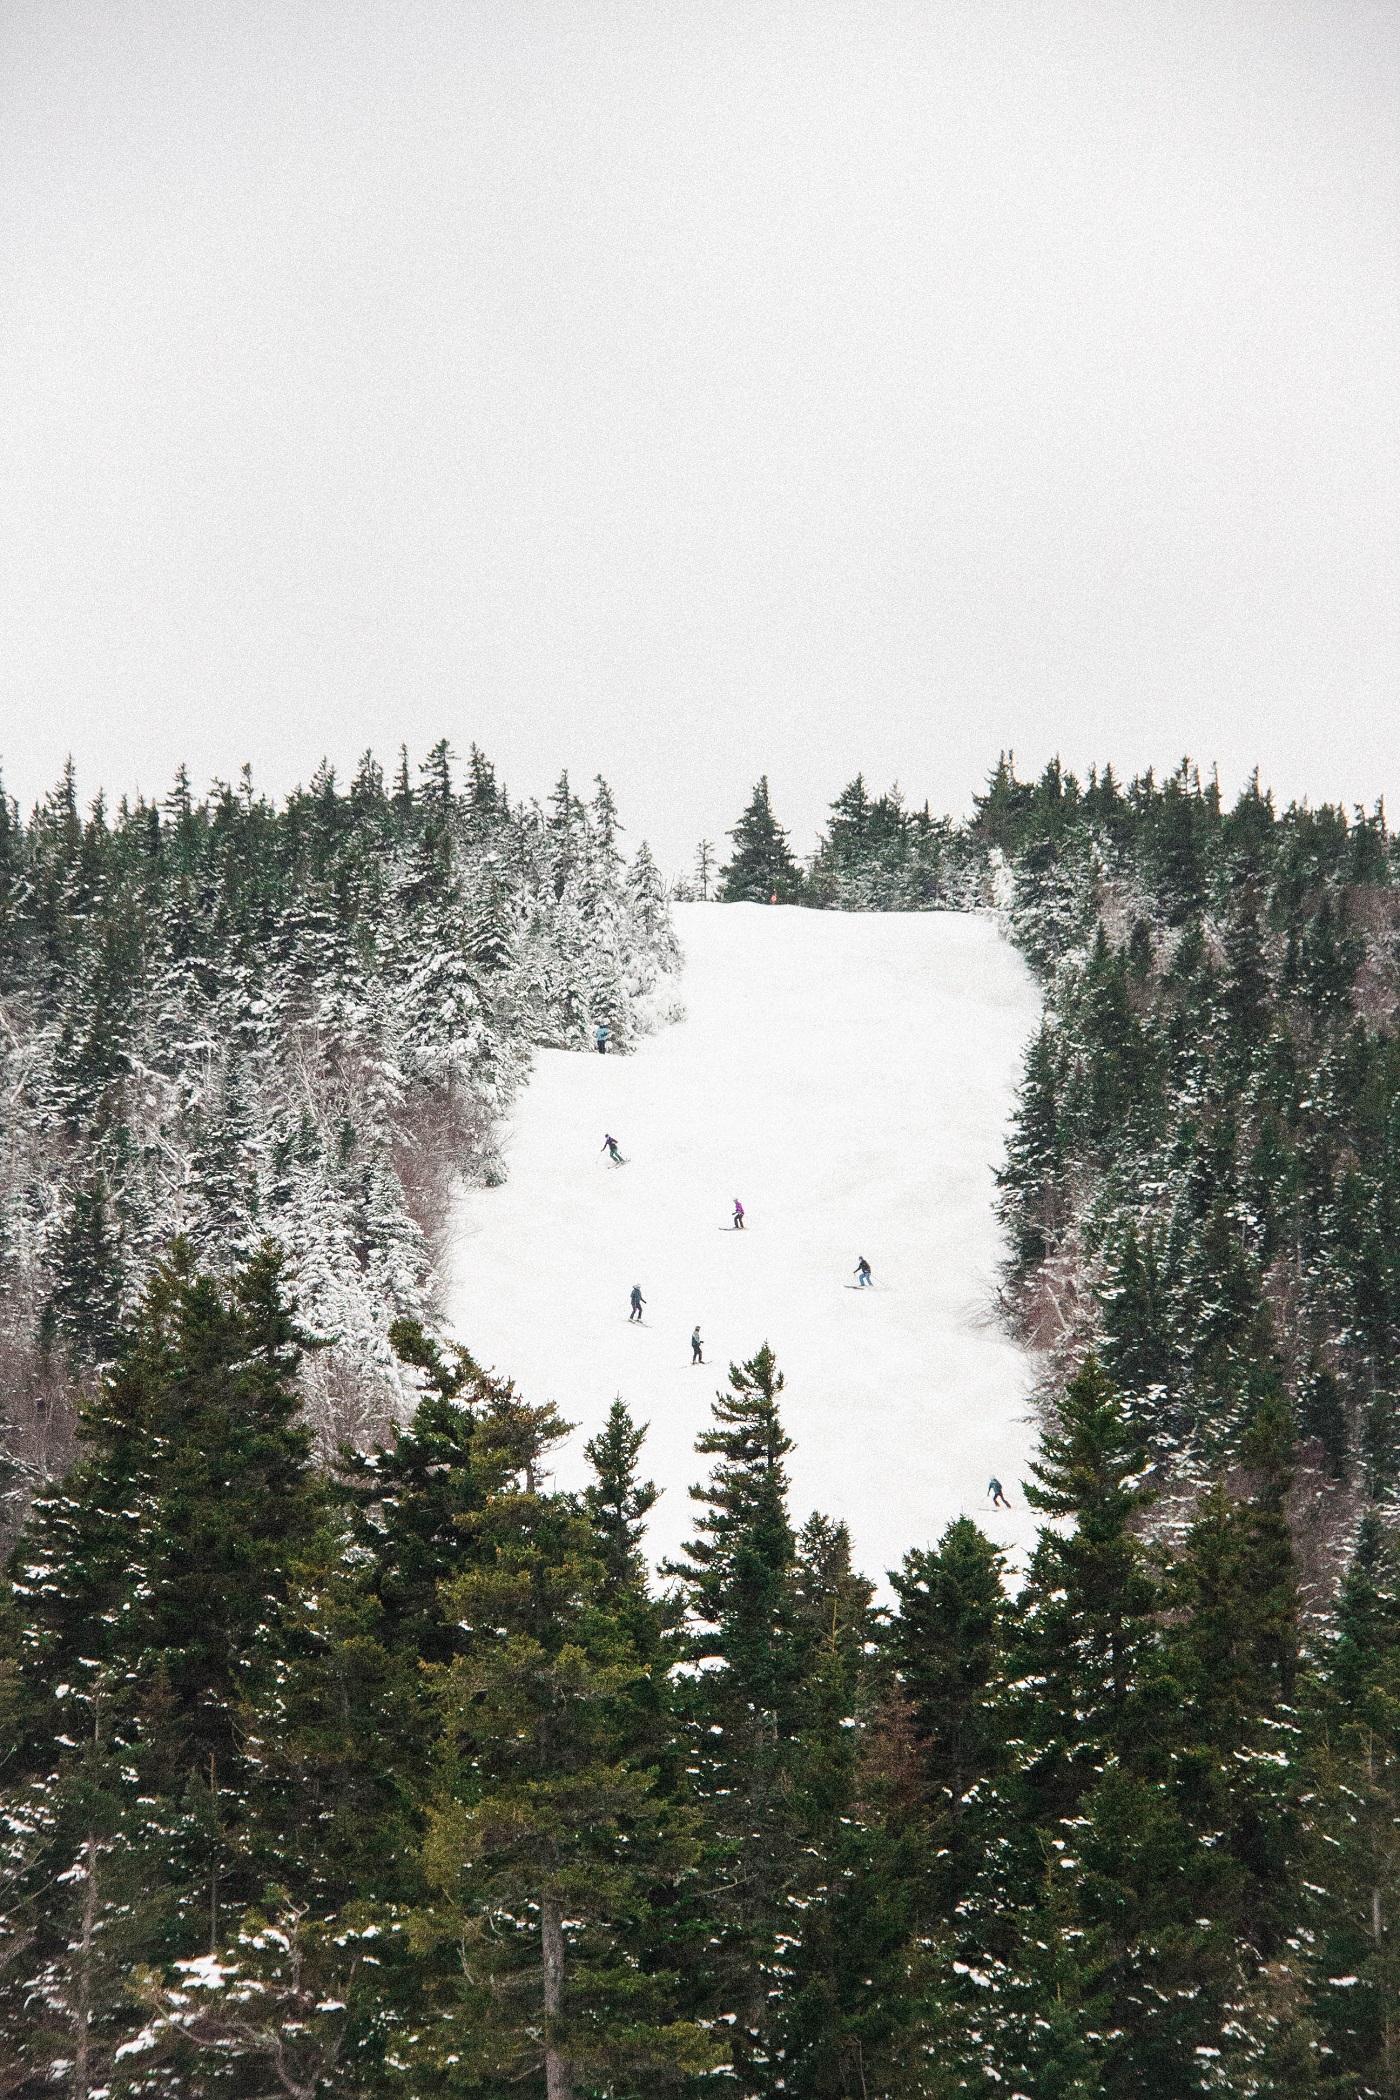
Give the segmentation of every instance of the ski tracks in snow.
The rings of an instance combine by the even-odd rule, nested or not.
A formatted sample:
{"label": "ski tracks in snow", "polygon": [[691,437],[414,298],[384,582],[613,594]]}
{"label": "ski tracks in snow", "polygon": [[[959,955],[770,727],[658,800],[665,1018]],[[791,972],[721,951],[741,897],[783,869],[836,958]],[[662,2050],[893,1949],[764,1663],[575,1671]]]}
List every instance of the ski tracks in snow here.
{"label": "ski tracks in snow", "polygon": [[[770,1341],[784,1372],[795,1522],[815,1507],[851,1525],[858,1564],[876,1577],[965,1511],[1019,1557],[1035,1531],[1018,1485],[1035,1442],[1026,1404],[1034,1367],[986,1315],[1000,1254],[992,1179],[1039,998],[1024,964],[987,917],[948,913],[844,915],[776,906],[677,906],[686,1017],[626,1056],[542,1052],[507,1133],[505,1184],[463,1192],[457,1207],[446,1306],[453,1327],[478,1358],[511,1375],[527,1398],[553,1398],[578,1429],[557,1460],[560,1485],[583,1484],[583,1448],[617,1393],[650,1429],[642,1465],[663,1489],[648,1538],[655,1559],[674,1553],[691,1528],[687,1486],[706,1470],[692,1448],[728,1366]],[[985,1490],[993,1473],[1006,1483],[1014,1508],[992,1512]],[[603,1132],[616,1134],[628,1165],[599,1163]],[[875,1289],[848,1288],[861,1254],[871,1261]],[[646,1298],[645,1325],[627,1321],[632,1285]],[[692,1366],[689,1334],[698,1320],[708,1362]],[[735,1196],[745,1204],[745,1229],[729,1227]]]}

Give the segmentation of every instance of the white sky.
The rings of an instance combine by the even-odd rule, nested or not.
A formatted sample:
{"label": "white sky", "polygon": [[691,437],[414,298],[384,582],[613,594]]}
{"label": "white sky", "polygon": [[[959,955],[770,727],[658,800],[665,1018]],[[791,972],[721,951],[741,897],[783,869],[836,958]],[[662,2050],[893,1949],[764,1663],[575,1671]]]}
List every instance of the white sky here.
{"label": "white sky", "polygon": [[1230,786],[1256,762],[1281,791],[1399,800],[1400,7],[1347,0],[763,3],[206,0],[7,0],[0,15],[0,744],[8,784],[29,801],[73,750],[84,790],[160,789],[182,756],[198,780],[242,764],[277,791],[362,747],[483,742],[517,792],[602,769],[671,866],[732,821],[760,769],[802,844],[854,769],[959,809],[1004,744],[1024,762],[1218,760]]}

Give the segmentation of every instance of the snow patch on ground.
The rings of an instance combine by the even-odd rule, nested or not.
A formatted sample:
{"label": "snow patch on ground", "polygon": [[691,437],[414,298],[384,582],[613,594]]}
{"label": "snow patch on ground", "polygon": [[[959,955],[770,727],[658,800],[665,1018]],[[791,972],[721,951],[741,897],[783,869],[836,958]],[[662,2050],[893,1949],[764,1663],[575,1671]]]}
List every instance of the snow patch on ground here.
{"label": "snow patch on ground", "polygon": [[[553,1398],[578,1429],[557,1460],[559,1485],[583,1483],[582,1447],[618,1393],[649,1427],[644,1469],[665,1491],[652,1516],[653,1555],[673,1555],[692,1526],[687,1487],[708,1469],[692,1450],[726,1366],[770,1341],[785,1372],[795,1520],[817,1507],[850,1523],[860,1566],[877,1577],[966,1511],[1019,1558],[1035,1531],[1019,1485],[1036,1440],[1027,1405],[1035,1366],[998,1328],[991,1312],[1000,1247],[992,1189],[1026,1040],[1039,1018],[1038,994],[1022,960],[989,917],[949,913],[849,915],[780,907],[688,905],[674,913],[688,960],[675,994],[685,1016],[624,1057],[542,1051],[504,1139],[505,1184],[462,1193],[456,1215],[445,1305],[451,1325],[481,1361],[508,1373],[529,1399]],[[600,1154],[605,1130],[617,1138],[629,1164],[612,1169]],[[645,1325],[628,1325],[628,1294],[635,1282],[646,1297]],[[871,1260],[877,1289],[849,1289],[860,1254]],[[1014,1508],[990,1511],[985,1490],[995,1473]],[[700,1321],[708,1367],[691,1367],[689,1336]],[[735,1195],[747,1208],[745,1232],[728,1230]]]}

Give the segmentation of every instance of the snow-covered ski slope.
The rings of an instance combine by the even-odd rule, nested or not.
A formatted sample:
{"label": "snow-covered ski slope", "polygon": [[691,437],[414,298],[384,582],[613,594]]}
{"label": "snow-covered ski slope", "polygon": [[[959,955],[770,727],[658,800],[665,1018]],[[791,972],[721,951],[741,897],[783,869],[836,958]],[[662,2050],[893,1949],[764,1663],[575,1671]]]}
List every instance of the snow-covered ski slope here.
{"label": "snow-covered ski slope", "polygon": [[[1033,1531],[1019,1483],[1035,1440],[1026,1409],[1033,1367],[991,1317],[999,1244],[992,1187],[1026,1038],[1038,1019],[1038,996],[1023,962],[987,917],[945,913],[848,915],[783,907],[690,905],[675,911],[687,961],[679,989],[686,1017],[663,1028],[630,1057],[542,1052],[507,1135],[505,1184],[461,1196],[446,1305],[453,1328],[483,1362],[509,1374],[527,1399],[552,1398],[579,1428],[557,1460],[560,1485],[583,1483],[582,1447],[618,1393],[649,1428],[644,1471],[665,1490],[651,1518],[652,1555],[673,1554],[692,1525],[687,1487],[709,1469],[692,1448],[728,1366],[770,1341],[783,1367],[795,1520],[816,1508],[850,1523],[859,1564],[876,1578],[966,1510],[1006,1547],[1022,1549]],[[601,1153],[605,1131],[617,1137],[628,1164],[609,1167]],[[1012,1510],[988,1509],[990,1475],[1005,1483]],[[690,1332],[701,1323],[707,1368],[691,1367]],[[876,1288],[851,1288],[860,1255],[871,1261]],[[632,1284],[646,1298],[644,1325],[628,1324]],[[736,1195],[747,1209],[742,1233],[728,1226]]]}

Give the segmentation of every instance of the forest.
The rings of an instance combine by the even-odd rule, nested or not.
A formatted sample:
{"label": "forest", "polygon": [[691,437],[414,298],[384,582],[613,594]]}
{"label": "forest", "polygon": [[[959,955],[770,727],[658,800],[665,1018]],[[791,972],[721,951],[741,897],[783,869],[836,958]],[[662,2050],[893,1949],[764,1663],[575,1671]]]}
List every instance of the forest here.
{"label": "forest", "polygon": [[387,1337],[395,1317],[429,1317],[453,1177],[499,1178],[495,1135],[537,1045],[587,1044],[601,1022],[622,1051],[651,1023],[650,1003],[678,958],[663,883],[644,841],[625,863],[614,799],[601,780],[585,801],[563,776],[545,808],[513,802],[475,746],[459,786],[445,741],[412,771],[405,752],[389,782],[370,753],[343,786],[326,766],[279,808],[254,791],[249,775],[196,799],[182,771],[164,801],[80,808],[72,766],[27,822],[0,791],[0,1346],[10,1533],[36,1484],[61,1469],[71,1448],[73,1388],[107,1362],[156,1262],[177,1235],[221,1271],[273,1236],[305,1315],[323,1341],[301,1373],[303,1405],[323,1456],[388,1427],[414,1398]]}
{"label": "forest", "polygon": [[545,1463],[568,1425],[439,1331],[431,1303],[432,1226],[450,1168],[490,1175],[495,1118],[538,1042],[582,1047],[600,1018],[627,1044],[649,1021],[676,948],[651,856],[621,860],[610,796],[512,807],[477,753],[459,791],[441,746],[417,780],[321,782],[277,812],[245,791],[80,819],[70,779],[26,825],[8,811],[0,869],[6,1080],[7,1392],[17,1533],[0,1631],[0,2095],[508,2095],[983,2095],[1045,2100],[1400,2094],[1400,1576],[1395,1559],[1396,856],[1381,813],[1275,806],[1254,781],[1231,806],[1186,763],[1163,780],[997,768],[965,824],[846,788],[812,857],[794,856],[763,781],[735,826],[721,896],[846,909],[996,910],[1045,990],[1002,1171],[1005,1315],[1044,1362],[1042,1450],[1024,1492],[1045,1521],[1027,1569],[1015,1572],[968,1517],[872,1587],[836,1511],[802,1519],[789,1508],[782,1369],[760,1337],[720,1390],[697,1454],[693,1534],[675,1565],[648,1565],[645,1427],[619,1403],[589,1447],[590,1486],[559,1492]]}

